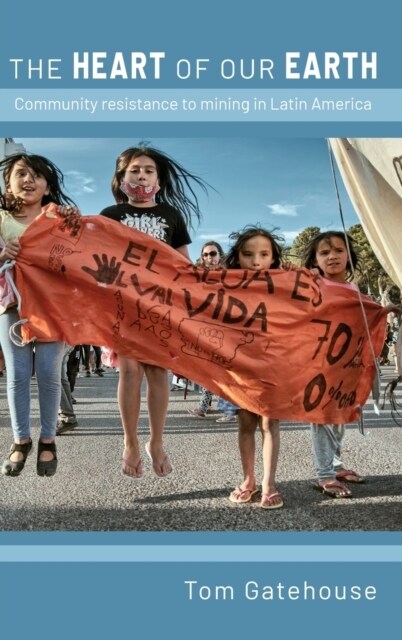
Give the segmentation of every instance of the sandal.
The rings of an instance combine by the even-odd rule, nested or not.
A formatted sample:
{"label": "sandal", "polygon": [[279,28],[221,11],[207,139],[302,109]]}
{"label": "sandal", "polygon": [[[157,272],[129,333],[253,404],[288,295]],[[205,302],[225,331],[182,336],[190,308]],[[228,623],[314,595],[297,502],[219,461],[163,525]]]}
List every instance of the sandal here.
{"label": "sandal", "polygon": [[[40,439],[38,443],[37,464],[37,474],[40,476],[53,476],[56,472],[57,468],[57,464],[56,445],[54,441],[50,443],[43,443]],[[51,451],[53,454],[53,458],[48,461],[40,460],[40,454],[44,451]]]}
{"label": "sandal", "polygon": [[355,483],[364,483],[366,480],[362,477],[356,472],[354,470],[350,470],[342,469],[336,473],[336,479],[338,480],[342,480],[346,482]]}
{"label": "sandal", "polygon": [[323,494],[336,499],[348,498],[352,497],[352,492],[342,483],[335,479],[326,481],[313,485],[315,489],[320,490]]}
{"label": "sandal", "polygon": [[258,490],[256,488],[252,489],[244,488],[246,489],[242,489],[238,486],[230,493],[229,500],[234,503],[246,503],[250,501],[253,495],[257,493]]}
{"label": "sandal", "polygon": [[152,456],[150,448],[150,444],[148,441],[145,445],[146,454],[151,461],[154,473],[157,477],[162,478],[168,476],[173,470],[168,454],[164,452],[164,457],[161,463],[156,462]]}
{"label": "sandal", "polygon": [[138,463],[136,466],[132,465],[123,453],[122,464],[122,473],[123,475],[132,479],[141,479],[143,476],[143,469],[141,457]]}
{"label": "sandal", "polygon": [[[28,442],[21,444],[13,443],[10,449],[10,453],[8,457],[3,463],[1,470],[2,475],[17,477],[20,474],[24,467],[27,458],[31,450],[32,446],[32,442],[31,437]],[[15,452],[19,452],[23,454],[23,459],[19,461],[11,461],[11,455]]]}
{"label": "sandal", "polygon": [[[261,497],[260,507],[264,509],[275,509],[282,508],[284,503],[283,502],[281,494],[277,491],[271,494],[263,493],[262,492]],[[272,502],[273,498],[279,498],[280,500],[276,503]]]}

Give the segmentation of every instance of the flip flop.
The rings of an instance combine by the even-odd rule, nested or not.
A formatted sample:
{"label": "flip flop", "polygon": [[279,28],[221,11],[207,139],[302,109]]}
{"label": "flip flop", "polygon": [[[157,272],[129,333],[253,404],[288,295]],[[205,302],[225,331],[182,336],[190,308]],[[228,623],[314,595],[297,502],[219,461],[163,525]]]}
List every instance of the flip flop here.
{"label": "flip flop", "polygon": [[338,480],[342,480],[346,482],[355,483],[364,483],[366,480],[362,477],[356,472],[354,470],[350,470],[342,469],[336,473],[336,479]]}
{"label": "flip flop", "polygon": [[[283,502],[281,494],[277,491],[271,494],[263,493],[261,495],[261,500],[260,507],[264,509],[275,509],[282,508],[284,503]],[[272,500],[275,496],[280,498],[280,502],[272,504]]]}
{"label": "flip flop", "polygon": [[138,480],[142,478],[143,476],[142,460],[140,459],[139,463],[135,466],[128,462],[128,461],[123,454],[122,465],[122,474],[127,477],[131,479]]}
{"label": "flip flop", "polygon": [[[238,485],[232,492],[229,497],[229,500],[234,503],[246,503],[250,501],[253,495],[255,495],[258,491],[256,488],[252,489],[241,489]],[[234,497],[234,495],[237,491],[238,495]]]}
{"label": "flip flop", "polygon": [[[156,464],[153,459],[150,450],[150,444],[148,441],[145,445],[145,450],[148,456],[152,463],[153,471],[157,477],[162,478],[167,476],[173,471],[168,454],[166,454],[161,464],[158,464],[156,468]],[[166,472],[157,471],[157,467],[166,468],[170,469]]]}
{"label": "flip flop", "polygon": [[323,494],[335,499],[351,498],[352,496],[351,492],[343,483],[339,482],[335,479],[336,480],[330,480],[323,483],[318,483],[313,485],[314,488],[319,491]]}

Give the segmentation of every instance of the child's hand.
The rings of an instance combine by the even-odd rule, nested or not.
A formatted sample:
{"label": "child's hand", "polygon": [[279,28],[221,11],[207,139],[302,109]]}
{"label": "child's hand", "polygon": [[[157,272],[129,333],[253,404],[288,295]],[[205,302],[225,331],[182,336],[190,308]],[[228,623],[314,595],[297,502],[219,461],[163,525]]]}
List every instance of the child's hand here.
{"label": "child's hand", "polygon": [[20,250],[20,244],[18,240],[14,239],[6,242],[6,243],[0,253],[0,259],[3,263],[7,260],[15,260]]}
{"label": "child's hand", "polygon": [[397,314],[400,315],[401,315],[402,311],[402,306],[398,306],[394,304],[392,304],[385,306],[385,308],[384,308],[387,314],[392,312]]}
{"label": "child's hand", "polygon": [[285,270],[288,271],[292,271],[297,269],[300,268],[299,266],[289,261],[286,261],[281,263],[281,267]]}
{"label": "child's hand", "polygon": [[60,205],[58,206],[57,207],[57,211],[62,217],[66,217],[81,215],[81,213],[77,207],[71,206]]}

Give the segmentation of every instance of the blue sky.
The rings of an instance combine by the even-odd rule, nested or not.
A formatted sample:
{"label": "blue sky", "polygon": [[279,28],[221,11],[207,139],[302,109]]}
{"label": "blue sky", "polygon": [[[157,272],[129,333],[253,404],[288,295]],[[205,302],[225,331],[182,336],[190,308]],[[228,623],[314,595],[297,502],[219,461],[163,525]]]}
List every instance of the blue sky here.
{"label": "blue sky", "polygon": [[[207,181],[216,191],[210,190],[207,197],[200,191],[199,197],[203,218],[202,223],[191,232],[193,242],[189,249],[193,261],[198,257],[202,244],[207,240],[218,240],[226,250],[229,232],[240,229],[247,224],[260,223],[269,229],[276,228],[286,239],[289,245],[299,232],[308,226],[316,225],[323,229],[330,228],[341,229],[341,223],[326,140],[318,138],[308,139],[208,138],[163,138],[147,139],[148,143],[173,157],[189,170]],[[110,185],[117,156],[126,148],[138,145],[140,139],[112,138],[15,138],[15,142],[23,143],[27,151],[44,155],[57,164],[65,176],[66,191],[77,203],[84,214],[95,214],[113,202]],[[343,210],[346,227],[359,222],[339,177]]]}

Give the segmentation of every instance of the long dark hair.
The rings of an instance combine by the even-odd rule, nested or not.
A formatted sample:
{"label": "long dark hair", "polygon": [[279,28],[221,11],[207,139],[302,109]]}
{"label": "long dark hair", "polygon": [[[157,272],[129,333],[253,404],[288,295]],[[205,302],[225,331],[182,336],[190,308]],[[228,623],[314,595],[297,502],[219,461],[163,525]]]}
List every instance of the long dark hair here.
{"label": "long dark hair", "polygon": [[0,171],[3,170],[3,178],[6,189],[4,194],[0,191],[0,204],[2,208],[13,213],[17,213],[23,205],[22,200],[14,197],[12,193],[7,192],[7,188],[9,184],[12,170],[17,161],[22,161],[34,174],[40,174],[46,181],[49,189],[49,193],[43,196],[41,205],[44,206],[52,202],[59,205],[69,205],[76,206],[73,200],[68,197],[63,191],[64,185],[64,177],[60,169],[53,163],[45,157],[40,155],[25,153],[19,153],[7,157],[0,162]]}
{"label": "long dark hair", "polygon": [[202,217],[196,193],[191,183],[194,183],[206,193],[209,185],[200,178],[186,170],[183,166],[166,154],[154,148],[145,145],[137,147],[131,147],[122,152],[117,159],[115,173],[112,180],[112,192],[117,203],[128,202],[128,197],[120,190],[120,183],[132,159],[142,156],[150,157],[156,164],[160,189],[155,198],[155,202],[169,204],[182,214],[188,226],[192,227],[192,220],[194,216],[199,223]]}
{"label": "long dark hair", "polygon": [[342,231],[328,230],[329,231],[322,232],[314,236],[303,249],[302,254],[302,264],[309,269],[317,268],[323,276],[322,270],[316,265],[316,255],[320,242],[324,241],[331,245],[331,239],[335,237],[340,239],[344,242],[345,246],[348,251],[348,258],[346,266],[346,269],[349,274],[352,274],[354,269],[358,268],[359,260],[354,245],[354,240],[347,234]]}
{"label": "long dark hair", "polygon": [[271,242],[273,257],[273,262],[270,268],[279,268],[281,263],[283,248],[282,244],[284,241],[282,237],[257,225],[247,225],[243,230],[231,233],[229,236],[230,241],[234,243],[230,248],[225,259],[225,266],[228,268],[239,268],[239,254],[247,241],[257,236],[261,236],[266,238]]}

